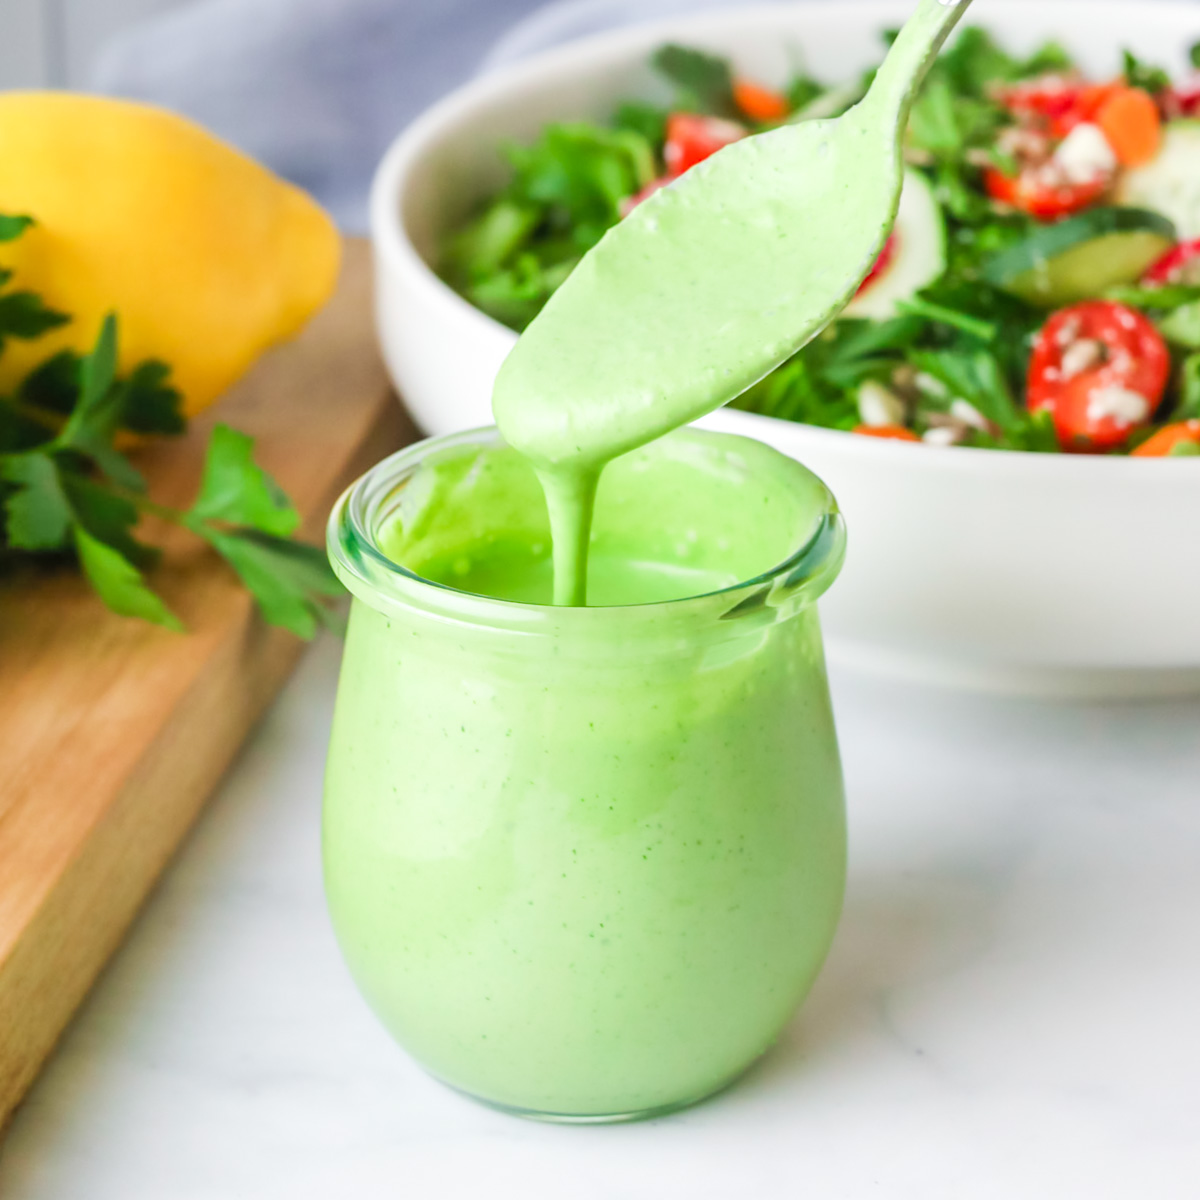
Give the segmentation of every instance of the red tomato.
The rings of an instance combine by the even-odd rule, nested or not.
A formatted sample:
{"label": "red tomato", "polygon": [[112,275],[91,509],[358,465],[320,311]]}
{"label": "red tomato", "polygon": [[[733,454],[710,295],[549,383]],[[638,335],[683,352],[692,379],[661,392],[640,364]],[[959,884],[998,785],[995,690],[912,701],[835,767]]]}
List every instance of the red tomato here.
{"label": "red tomato", "polygon": [[1133,429],[1149,420],[1162,399],[1170,368],[1170,355],[1162,336],[1140,312],[1110,301],[1088,301],[1059,310],[1050,317],[1037,335],[1029,364],[1026,402],[1031,411],[1050,411],[1060,445],[1065,450],[1104,451],[1122,446]]}
{"label": "red tomato", "polygon": [[865,277],[857,290],[856,295],[860,293],[865,289],[881,274],[887,269],[895,255],[898,242],[898,233],[894,230],[886,240],[870,271]]}
{"label": "red tomato", "polygon": [[1193,75],[1190,79],[1171,85],[1156,96],[1165,117],[1171,119],[1194,116],[1200,109],[1200,75]]}
{"label": "red tomato", "polygon": [[917,442],[921,440],[914,432],[902,426],[896,425],[884,425],[880,426],[858,425],[851,431],[855,434],[877,438]]}
{"label": "red tomato", "polygon": [[1182,242],[1173,247],[1148,268],[1142,278],[1143,285],[1152,286],[1183,283],[1188,284],[1200,283],[1200,238]]}
{"label": "red tomato", "polygon": [[1000,101],[1018,117],[1035,117],[1058,137],[1062,137],[1078,124],[1092,119],[1116,84],[1094,85],[1068,77],[1049,75],[1009,86],[1000,92]]}
{"label": "red tomato", "polygon": [[720,118],[685,112],[674,112],[667,117],[664,160],[669,176],[679,176],[723,147],[746,136],[746,129],[738,123]]}
{"label": "red tomato", "polygon": [[1053,119],[1063,116],[1075,106],[1085,85],[1079,80],[1068,76],[1056,75],[1044,75],[1006,86],[999,91],[999,101],[1012,112],[1019,115],[1033,115]]}
{"label": "red tomato", "polygon": [[1200,419],[1191,419],[1164,426],[1131,452],[1133,456],[1158,457],[1181,453],[1176,447],[1191,445],[1200,450]]}
{"label": "red tomato", "polygon": [[1045,220],[1061,217],[1085,208],[1101,198],[1111,184],[1111,179],[1105,176],[1079,183],[1059,182],[1042,166],[1028,166],[1014,176],[1007,175],[995,167],[986,168],[984,175],[984,186],[992,198]]}

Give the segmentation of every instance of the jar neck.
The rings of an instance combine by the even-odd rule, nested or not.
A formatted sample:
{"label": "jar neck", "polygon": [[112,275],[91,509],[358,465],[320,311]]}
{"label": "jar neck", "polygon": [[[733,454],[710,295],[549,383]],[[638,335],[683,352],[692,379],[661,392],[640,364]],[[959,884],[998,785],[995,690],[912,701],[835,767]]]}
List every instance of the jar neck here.
{"label": "jar neck", "polygon": [[396,514],[402,495],[421,467],[469,448],[501,445],[497,430],[488,428],[427,440],[413,445],[380,462],[343,493],[332,511],[327,532],[328,553],[337,575],[358,600],[387,616],[419,616],[437,622],[488,629],[517,636],[580,637],[603,622],[611,637],[629,645],[668,636],[707,634],[718,639],[781,620],[813,604],[835,578],[845,554],[844,524],[831,494],[822,487],[824,503],[802,541],[786,559],[759,575],[720,590],[682,599],[617,607],[575,608],[519,603],[466,592],[425,578],[389,558],[382,548],[381,533]]}

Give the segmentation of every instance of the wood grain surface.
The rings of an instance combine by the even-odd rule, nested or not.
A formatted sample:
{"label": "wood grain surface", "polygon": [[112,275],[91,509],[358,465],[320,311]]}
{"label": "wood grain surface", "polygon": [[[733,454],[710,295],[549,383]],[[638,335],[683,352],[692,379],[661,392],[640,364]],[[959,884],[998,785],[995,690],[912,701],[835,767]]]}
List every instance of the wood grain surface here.
{"label": "wood grain surface", "polygon": [[[106,612],[74,573],[66,570],[9,577],[0,586],[0,1127],[5,1122],[239,747],[298,659],[303,643],[263,623],[230,571],[188,533],[172,528],[152,531],[167,553],[151,580],[188,627],[182,636]],[[331,504],[346,484],[374,461],[417,436],[391,391],[373,340],[369,254],[364,243],[350,242],[337,296],[296,341],[271,353],[183,439],[148,447],[138,457],[153,495],[167,504],[185,504],[198,485],[208,428],[219,419],[255,436],[258,460],[280,481],[305,519],[304,537],[319,542]]]}

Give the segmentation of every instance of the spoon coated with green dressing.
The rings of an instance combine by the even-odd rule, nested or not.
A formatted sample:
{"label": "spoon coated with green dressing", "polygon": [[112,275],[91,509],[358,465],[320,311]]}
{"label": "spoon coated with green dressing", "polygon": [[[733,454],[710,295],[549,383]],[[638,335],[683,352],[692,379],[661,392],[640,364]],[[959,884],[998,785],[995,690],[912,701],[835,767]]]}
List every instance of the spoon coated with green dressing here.
{"label": "spoon coated with green dressing", "polygon": [[493,394],[493,414],[504,438],[533,463],[545,489],[554,545],[555,603],[581,605],[586,601],[586,563],[591,510],[600,470],[613,458],[721,407],[787,359],[829,323],[853,295],[877,257],[895,219],[902,179],[901,141],[911,103],[930,63],[971,0],[923,0],[900,32],[863,100],[839,118],[785,125],[729,145],[641,203],[588,253],[521,337],[498,373]]}

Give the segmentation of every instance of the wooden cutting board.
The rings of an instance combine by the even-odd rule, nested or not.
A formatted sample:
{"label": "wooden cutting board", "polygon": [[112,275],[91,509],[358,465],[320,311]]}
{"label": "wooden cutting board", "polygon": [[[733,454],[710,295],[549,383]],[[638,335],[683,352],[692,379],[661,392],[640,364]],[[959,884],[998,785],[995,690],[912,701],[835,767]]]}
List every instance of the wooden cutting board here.
{"label": "wooden cutting board", "polygon": [[[4,1124],[232,758],[297,661],[303,643],[264,624],[228,569],[189,534],[170,528],[153,532],[167,553],[151,580],[188,627],[182,635],[109,614],[69,570],[6,579],[0,587],[0,1128]],[[369,253],[364,242],[350,242],[337,296],[296,341],[271,353],[183,439],[149,447],[138,456],[152,495],[168,504],[186,504],[198,485],[208,427],[219,419],[255,436],[258,461],[280,481],[305,519],[303,536],[319,543],[331,504],[347,483],[382,456],[417,436],[392,393],[374,343]]]}

